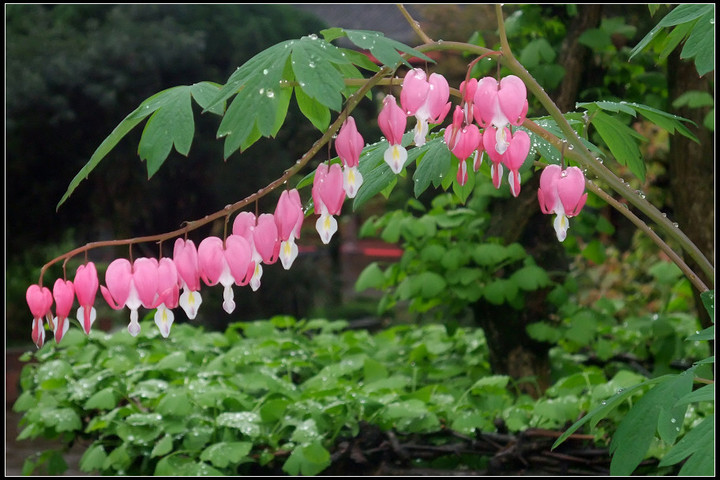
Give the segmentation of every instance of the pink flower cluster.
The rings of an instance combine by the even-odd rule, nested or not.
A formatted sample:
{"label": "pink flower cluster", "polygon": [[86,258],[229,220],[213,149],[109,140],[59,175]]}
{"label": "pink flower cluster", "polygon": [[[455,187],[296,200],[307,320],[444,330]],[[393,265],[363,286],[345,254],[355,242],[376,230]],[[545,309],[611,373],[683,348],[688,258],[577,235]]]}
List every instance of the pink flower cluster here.
{"label": "pink flower cluster", "polygon": [[[473,168],[476,172],[481,165],[483,152],[487,152],[492,164],[491,168],[493,184],[499,189],[503,172],[503,165],[509,170],[508,179],[513,196],[519,195],[521,181],[519,171],[530,151],[530,139],[526,132],[519,130],[512,133],[509,126],[519,126],[525,119],[528,107],[526,87],[518,77],[512,75],[503,78],[499,83],[492,77],[470,80],[461,84],[459,89],[462,95],[462,105],[456,106],[452,116],[452,123],[445,129],[444,140],[451,152],[460,160],[457,175],[458,184],[464,185],[468,180],[466,160],[473,157]],[[404,78],[400,98],[400,107],[392,95],[386,96],[382,110],[378,118],[379,125],[390,146],[385,153],[385,160],[394,173],[399,173],[407,160],[407,151],[401,144],[408,116],[415,116],[416,122],[414,141],[416,146],[424,145],[429,123],[441,123],[450,110],[448,82],[441,75],[434,73],[427,77],[422,69],[416,68],[409,71]]]}
{"label": "pink flower cluster", "polygon": [[[91,262],[78,267],[74,281],[57,279],[52,291],[40,285],[31,285],[26,291],[26,299],[33,316],[32,339],[39,348],[45,341],[44,318],[59,343],[69,328],[68,319],[76,297],[79,305],[76,316],[87,335],[97,316],[94,303],[98,288],[109,306],[118,310],[127,307],[130,311],[129,333],[135,337],[140,331],[138,308],[155,309],[155,322],[164,338],[168,336],[174,319],[173,308],[182,307],[189,319],[194,319],[202,302],[200,291],[202,283],[208,286],[223,285],[223,309],[230,314],[235,308],[233,286],[251,285],[253,292],[260,287],[264,267],[280,260],[285,270],[290,268],[298,254],[297,240],[305,217],[298,190],[283,191],[273,214],[238,213],[233,223],[232,233],[223,239],[213,236],[203,239],[197,247],[192,240],[176,239],[172,258],[117,259],[110,263],[105,274],[105,285],[100,286],[95,265]],[[480,168],[484,151],[492,161],[491,174],[494,187],[500,188],[504,165],[509,171],[508,180],[512,194],[518,197],[521,182],[519,170],[529,154],[530,138],[523,130],[511,131],[511,126],[519,126],[525,119],[528,107],[526,87],[519,78],[511,75],[498,82],[493,78],[472,79],[459,85],[463,101],[454,110],[451,124],[445,129],[444,140],[451,152],[460,160],[457,176],[458,184],[464,185],[468,178],[466,161],[472,157],[475,172]],[[430,123],[441,124],[451,108],[448,83],[442,75],[434,73],[427,77],[424,71],[416,68],[409,71],[403,81],[399,107],[394,96],[386,95],[377,123],[390,144],[383,157],[394,173],[401,173],[409,156],[402,142],[408,116],[415,116],[414,144],[424,146]],[[341,163],[321,163],[315,171],[312,189],[313,209],[318,216],[315,226],[323,243],[328,244],[339,228],[335,215],[340,215],[344,199],[355,197],[364,180],[358,168],[364,141],[351,116],[344,121],[335,141],[335,148]],[[586,202],[584,174],[576,166],[565,169],[551,164],[542,172],[538,197],[543,213],[557,215],[554,224],[559,241],[565,240],[569,218],[578,214]]]}
{"label": "pink flower cluster", "polygon": [[[453,112],[451,124],[445,129],[444,140],[449,149],[459,160],[457,175],[458,184],[465,185],[468,179],[467,160],[472,157],[472,167],[476,172],[480,168],[485,151],[491,162],[491,175],[493,184],[497,189],[501,185],[504,167],[508,170],[508,182],[512,195],[517,197],[521,189],[520,169],[527,158],[530,150],[530,137],[525,131],[517,129],[513,132],[510,128],[519,126],[525,121],[528,108],[526,87],[519,77],[510,74],[499,81],[491,77],[463,81],[459,88],[462,99]],[[390,144],[383,157],[394,173],[401,173],[409,156],[401,143],[408,116],[416,116],[414,141],[416,146],[424,145],[429,123],[442,123],[450,108],[448,82],[440,75],[434,73],[428,78],[422,69],[416,68],[409,71],[403,80],[399,107],[393,95],[386,95],[378,119],[379,127]],[[538,194],[543,213],[556,215],[555,227],[559,241],[565,240],[568,225],[567,218],[577,215],[585,202],[583,173],[575,166],[563,171],[558,165],[550,165],[541,175],[541,188]]]}
{"label": "pink flower cluster", "polygon": [[[202,283],[208,286],[220,284],[224,287],[223,309],[230,314],[235,308],[232,286],[249,285],[254,290],[259,289],[263,264],[274,264],[279,258],[285,269],[289,269],[297,256],[298,250],[295,239],[299,238],[304,216],[303,209],[298,191],[294,189],[282,192],[274,214],[261,214],[257,218],[250,212],[242,212],[235,218],[231,234],[224,239],[212,236],[203,239],[197,247],[192,240],[176,239],[172,258],[138,258],[132,262],[123,258],[116,259],[109,264],[105,274],[105,285],[99,285],[98,273],[93,261],[79,267],[73,281],[57,279],[52,292],[46,287],[32,285],[27,289],[26,300],[33,316],[32,341],[39,347],[45,343],[43,319],[47,319],[48,326],[53,330],[56,342],[60,342],[68,329],[70,312],[76,297],[80,306],[76,316],[87,335],[96,317],[94,304],[98,288],[109,307],[119,310],[127,307],[130,311],[129,333],[135,337],[140,331],[138,308],[156,309],[154,319],[162,335],[167,338],[174,319],[173,308],[182,307],[189,319],[194,319],[202,302],[200,291]],[[55,315],[51,312],[55,302]]]}

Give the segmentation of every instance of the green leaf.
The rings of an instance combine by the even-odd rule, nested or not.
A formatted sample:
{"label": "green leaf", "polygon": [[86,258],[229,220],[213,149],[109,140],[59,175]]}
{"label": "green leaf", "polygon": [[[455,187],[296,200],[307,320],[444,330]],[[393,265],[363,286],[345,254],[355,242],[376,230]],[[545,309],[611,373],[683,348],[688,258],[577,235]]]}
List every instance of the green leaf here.
{"label": "green leaf", "polygon": [[518,289],[516,283],[512,281],[504,279],[496,279],[485,286],[483,294],[487,301],[495,305],[500,305],[514,298],[517,294]]}
{"label": "green leaf", "polygon": [[204,461],[208,461],[217,468],[224,468],[231,464],[236,464],[241,462],[250,452],[253,446],[252,442],[220,442],[209,446],[200,454],[200,459]]}
{"label": "green leaf", "polygon": [[364,149],[359,161],[359,170],[363,177],[363,184],[357,193],[353,203],[353,211],[357,211],[362,205],[397,181],[396,175],[392,171],[387,163],[383,161],[383,155],[388,146],[387,141],[382,141],[371,147]]}
{"label": "green leaf", "polygon": [[685,4],[677,7],[667,14],[658,24],[658,26],[665,27],[690,22],[701,17],[714,12],[714,4]]}
{"label": "green leaf", "polygon": [[107,455],[103,464],[102,469],[107,470],[122,471],[128,467],[132,463],[132,459],[129,454],[127,444],[123,443]]}
{"label": "green leaf", "polygon": [[699,143],[697,137],[681,122],[688,122],[694,125],[691,121],[681,117],[667,113],[657,109],[643,105],[634,103],[628,103],[631,107],[635,108],[638,112],[649,120],[670,133],[674,134],[676,130],[684,136]]}
{"label": "green leaf", "polygon": [[714,385],[709,384],[687,394],[682,397],[677,401],[676,405],[680,405],[685,404],[705,401],[714,402],[715,398],[714,391]]}
{"label": "green leaf", "polygon": [[186,156],[189,152],[194,133],[194,123],[191,102],[191,95],[190,88],[186,86],[175,87],[165,91],[163,106],[154,112],[146,124],[138,148],[138,153],[141,159],[147,161],[148,180],[154,175],[168,156],[173,145],[178,152]]}
{"label": "green leaf", "polygon": [[317,441],[305,446],[297,446],[292,452],[284,464],[282,468],[287,474],[292,476],[303,475],[313,476],[318,474],[330,465],[330,453],[323,447],[319,441]]}
{"label": "green leaf", "polygon": [[292,93],[290,82],[295,81],[288,63],[294,41],[286,41],[271,47],[256,55],[233,73],[206,109],[211,108],[235,95],[222,120],[217,133],[218,138],[225,137],[224,155],[226,159],[239,148],[246,149],[262,136],[274,136],[282,125],[286,115]]}
{"label": "green leaf", "polygon": [[327,42],[331,42],[336,39],[345,36],[345,33],[343,29],[338,27],[334,27],[332,28],[324,29],[319,32],[324,38]]}
{"label": "green leaf", "polygon": [[226,412],[219,415],[216,419],[216,424],[219,426],[231,427],[239,430],[244,434],[250,437],[257,437],[260,433],[260,428],[258,424],[260,417],[256,412]]}
{"label": "green leaf", "polygon": [[394,67],[400,62],[404,64],[407,68],[412,68],[408,61],[403,58],[398,52],[409,54],[431,63],[436,62],[421,52],[395,40],[385,37],[382,33],[373,31],[361,30],[350,30],[346,29],[345,32],[349,40],[362,49],[367,49],[384,65],[390,67]]}
{"label": "green leaf", "polygon": [[159,456],[163,456],[172,451],[173,445],[173,438],[169,435],[165,435],[160,441],[155,444],[149,457],[152,458]]}
{"label": "green leaf", "polygon": [[714,325],[687,337],[686,340],[689,341],[708,341],[714,339]]}
{"label": "green leaf", "polygon": [[443,176],[447,175],[451,166],[451,153],[444,142],[444,138],[440,137],[427,142],[426,146],[422,147],[425,151],[424,155],[420,159],[417,167],[413,175],[414,187],[414,196],[417,197],[427,189],[431,183],[436,187],[440,186]]}
{"label": "green leaf", "polygon": [[342,108],[342,97],[341,93],[345,87],[343,78],[339,71],[334,67],[332,63],[348,63],[347,59],[341,56],[338,48],[320,39],[312,40],[305,40],[310,37],[303,37],[302,41],[295,42],[292,48],[291,64],[296,80],[305,94],[329,108],[339,112]]}
{"label": "green leaf", "polygon": [[712,476],[714,473],[714,454],[715,450],[713,446],[715,437],[714,434],[714,414],[711,414],[691,430],[663,457],[658,466],[662,467],[676,464],[688,458],[685,464],[681,470],[679,475],[700,476]]}
{"label": "green leaf", "polygon": [[[610,475],[628,476],[633,472],[644,458],[649,448],[656,431],[664,432],[665,428],[658,424],[663,409],[669,411],[681,396],[686,394],[692,387],[692,375],[686,374],[677,375],[660,383],[649,391],[633,406],[619,425],[609,447],[612,458],[610,468]],[[666,423],[677,416],[669,415]],[[679,421],[682,422],[683,417],[679,416]],[[674,426],[669,427],[674,430]]]}
{"label": "green leaf", "polygon": [[170,391],[161,399],[156,408],[157,412],[164,416],[183,416],[192,413],[193,409],[193,405],[185,390],[177,390],[175,391]]}
{"label": "green leaf", "polygon": [[319,131],[323,132],[328,128],[331,118],[330,110],[320,102],[310,97],[299,87],[295,87],[294,89],[296,100],[301,111]]}
{"label": "green leaf", "polygon": [[346,49],[342,49],[342,51],[345,55],[345,57],[349,60],[355,65],[369,71],[374,72],[378,72],[380,69],[380,67],[370,60],[367,56],[360,52],[354,50]]}
{"label": "green leaf", "polygon": [[446,283],[443,277],[433,272],[423,272],[416,277],[415,276],[415,281],[418,285],[420,295],[425,298],[432,298],[440,294],[446,288]]}
{"label": "green leaf", "polygon": [[615,408],[638,390],[644,387],[648,386],[670,379],[675,376],[670,375],[666,375],[661,377],[657,377],[624,389],[606,400],[603,400],[601,404],[571,426],[556,440],[551,449],[555,449],[559,445],[585,423],[590,422],[590,428],[594,428],[599,421],[607,416],[609,412]]}
{"label": "green leaf", "polygon": [[206,81],[190,85],[190,91],[197,104],[206,111],[219,115],[223,115],[225,108],[225,102],[216,103],[212,106],[210,105],[212,101],[217,95],[221,87],[218,83],[211,82]]}
{"label": "green leaf", "polygon": [[508,256],[508,248],[502,245],[486,243],[475,246],[471,253],[472,257],[477,264],[483,266],[491,266],[503,262]]}
{"label": "green leaf", "polygon": [[355,286],[355,291],[360,292],[372,288],[379,289],[384,283],[384,273],[376,262],[372,262],[361,272],[356,281]]}
{"label": "green leaf", "polygon": [[80,460],[79,465],[80,470],[89,473],[100,470],[103,468],[107,455],[103,446],[99,443],[95,443],[87,448]]}
{"label": "green leaf", "polygon": [[600,266],[605,260],[605,246],[598,240],[593,240],[586,245],[581,252],[583,256],[588,260]]}
{"label": "green leaf", "polygon": [[539,341],[551,343],[555,343],[562,337],[562,333],[554,326],[544,322],[536,322],[528,325],[526,328],[528,335],[532,338]]}
{"label": "green leaf", "polygon": [[667,14],[631,51],[630,59],[649,45],[663,28],[695,22],[681,53],[681,58],[695,58],[696,69],[701,76],[714,69],[714,4],[684,4],[677,7]]}
{"label": "green leaf", "polygon": [[115,408],[117,404],[117,400],[114,393],[114,388],[108,387],[97,392],[90,397],[83,407],[87,410],[95,409],[108,410]]}
{"label": "green leaf", "polygon": [[453,187],[453,192],[458,198],[463,205],[466,203],[470,195],[474,190],[476,179],[476,175],[472,168],[472,165],[470,165],[467,172],[468,178],[465,185],[460,185],[457,180],[457,176],[454,176],[452,185]]}
{"label": "green leaf", "polygon": [[37,400],[32,392],[28,391],[23,391],[13,405],[13,412],[23,412],[29,410],[37,405]]}
{"label": "green leaf", "polygon": [[606,144],[615,158],[619,163],[628,167],[633,174],[643,181],[645,180],[645,165],[640,153],[638,146],[635,140],[637,138],[644,139],[640,135],[631,128],[615,118],[598,111],[592,117],[591,123],[594,125],[598,133]]}
{"label": "green leaf", "polygon": [[186,456],[180,455],[175,455],[171,454],[162,458],[157,464],[154,473],[155,476],[169,477],[178,476],[194,476],[197,472],[197,464],[195,460]]}
{"label": "green leaf", "polygon": [[56,431],[60,432],[80,430],[82,427],[81,419],[74,409],[70,408],[63,408],[47,411],[44,415],[45,421],[48,426],[54,426]]}
{"label": "green leaf", "polygon": [[714,324],[714,290],[709,290],[700,294],[701,299],[703,304],[711,319]]}
{"label": "green leaf", "polygon": [[598,29],[589,29],[583,32],[578,39],[578,42],[596,51],[600,51],[613,45],[610,35],[602,29]]}
{"label": "green leaf", "polygon": [[631,59],[638,53],[645,49],[663,28],[693,21],[708,12],[714,9],[714,5],[706,5],[689,4],[685,5],[680,5],[666,15],[631,51],[629,59]]}
{"label": "green leaf", "polygon": [[550,285],[550,279],[546,271],[541,267],[534,265],[528,265],[514,272],[510,278],[521,289],[527,291],[532,291]]}
{"label": "green leaf", "polygon": [[691,90],[685,92],[672,102],[673,108],[680,108],[686,106],[693,108],[697,108],[707,106],[714,106],[714,99],[708,92],[695,90]]}
{"label": "green leaf", "polygon": [[184,351],[177,351],[169,354],[161,359],[154,367],[160,370],[166,369],[169,370],[177,370],[182,367],[186,365],[187,361],[186,354]]}
{"label": "green leaf", "polygon": [[522,63],[525,68],[531,69],[541,63],[541,61],[545,63],[552,63],[555,59],[555,50],[549,42],[544,38],[536,38],[538,39],[531,40],[520,53],[520,63]]}

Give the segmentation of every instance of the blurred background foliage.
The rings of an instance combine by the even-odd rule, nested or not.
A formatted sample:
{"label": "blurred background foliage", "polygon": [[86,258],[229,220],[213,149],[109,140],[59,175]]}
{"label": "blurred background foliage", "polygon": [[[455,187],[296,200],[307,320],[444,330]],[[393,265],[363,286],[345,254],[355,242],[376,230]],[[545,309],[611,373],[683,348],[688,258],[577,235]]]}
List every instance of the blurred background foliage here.
{"label": "blurred background foliage", "polygon": [[[7,5],[6,10],[6,178],[6,298],[8,343],[29,343],[25,288],[36,280],[41,265],[58,254],[88,242],[149,234],[178,228],[183,221],[198,218],[245,197],[278,176],[304,152],[317,137],[317,132],[293,106],[276,140],[263,139],[253,148],[222,161],[222,142],[215,140],[218,119],[197,113],[195,142],[187,159],[174,152],[166,167],[149,181],[136,153],[141,130],[134,131],[113,150],[108,158],[56,213],[55,206],[72,178],[114,127],[145,98],[168,87],[208,80],[222,84],[235,69],[259,51],[285,39],[300,37],[329,26],[307,11],[287,5]],[[515,53],[564,110],[574,110],[575,102],[624,99],[672,112],[673,103],[701,116],[694,131],[713,129],[705,120],[712,104],[679,99],[669,93],[673,70],[650,49],[628,61],[631,50],[665,12],[658,10],[653,18],[645,5],[525,5],[506,7],[507,29]],[[267,269],[259,292],[237,289],[238,303],[244,305],[241,320],[281,313],[302,316],[312,311],[342,311],[342,304],[365,313],[373,309],[359,306],[339,293],[338,243],[300,259],[290,274],[278,268]],[[608,261],[640,251],[655,255],[655,247],[634,241],[633,227],[614,211],[597,202],[592,212],[577,220],[575,230],[582,235],[568,239],[564,248],[584,263],[574,267],[607,278],[615,263]],[[424,27],[434,39],[466,41],[494,48],[497,44],[493,13],[488,5],[416,5]],[[668,135],[638,118],[627,118],[626,122],[649,139],[642,147],[648,173],[644,185],[627,174],[626,178],[672,219],[676,217]],[[463,78],[470,58],[448,52],[434,68],[455,85]],[[364,102],[354,115],[366,140],[378,137],[374,119],[377,102]],[[210,300],[200,321],[222,329],[225,321],[211,288],[205,290]],[[401,207],[412,188],[408,178],[403,188],[396,188],[388,203],[369,204],[364,218],[388,205]],[[103,272],[103,263],[128,252],[103,249],[89,253]],[[491,234],[501,230],[502,205],[490,210]],[[473,75],[495,75],[495,62],[479,62]],[[544,257],[521,235],[506,242],[520,241],[535,258]],[[133,256],[157,254],[152,244],[134,247]],[[697,201],[713,214],[699,223],[713,227],[714,211],[704,198]],[[331,274],[320,277],[315,274],[318,260],[327,262]],[[108,309],[102,315],[123,325],[125,317]],[[418,200],[428,208],[437,192],[429,190]],[[257,207],[262,211],[274,209],[274,196],[269,196]],[[66,266],[70,277],[83,258],[76,258]],[[544,115],[540,106],[531,99],[531,115]],[[45,282],[62,274],[58,265],[47,274]],[[704,78],[705,91],[693,90],[710,96],[712,79]],[[198,235],[218,234],[222,225],[215,225]],[[684,228],[692,219],[677,218]],[[309,243],[314,235],[309,231],[304,240]],[[622,166],[611,165],[623,176]]]}

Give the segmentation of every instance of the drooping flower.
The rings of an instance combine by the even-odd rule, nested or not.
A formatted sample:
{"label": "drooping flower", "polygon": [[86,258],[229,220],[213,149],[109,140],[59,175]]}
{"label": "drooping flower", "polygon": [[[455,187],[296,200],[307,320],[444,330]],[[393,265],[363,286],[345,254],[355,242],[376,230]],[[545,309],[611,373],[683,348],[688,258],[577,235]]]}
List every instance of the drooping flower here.
{"label": "drooping flower", "polygon": [[383,108],[378,117],[378,124],[382,132],[387,139],[389,144],[388,148],[384,153],[384,160],[390,167],[393,173],[397,174],[401,172],[407,159],[407,150],[402,145],[402,138],[404,134],[407,122],[407,118],[405,113],[397,104],[395,97],[391,95],[387,95],[383,101]]}
{"label": "drooping flower", "polygon": [[59,343],[69,328],[69,323],[68,318],[74,302],[75,294],[74,286],[72,281],[62,279],[58,278],[55,283],[53,289],[53,296],[56,306],[55,316],[52,320],[53,331],[56,343]]}
{"label": "drooping flower", "polygon": [[86,334],[89,334],[91,327],[95,320],[97,313],[94,304],[99,284],[98,276],[96,268],[93,262],[89,262],[85,265],[80,265],[77,270],[74,280],[74,289],[80,306],[77,311],[77,317],[83,327]]}
{"label": "drooping flower", "polygon": [[408,71],[403,81],[400,99],[401,105],[407,115],[414,115],[417,121],[415,129],[414,141],[417,147],[424,145],[429,128],[428,123],[441,123],[447,114],[451,106],[449,100],[449,86],[447,80],[441,75],[433,72],[427,80],[424,70],[416,68]]}
{"label": "drooping flower", "polygon": [[[492,164],[491,167],[491,175],[493,184],[495,188],[499,188],[501,183],[503,172],[503,166],[504,153],[498,153],[495,147],[498,135],[494,127],[487,125],[483,134],[483,142],[484,150],[487,152]],[[503,137],[510,137],[511,135],[508,128],[504,128]]]}
{"label": "drooping flower", "polygon": [[178,271],[174,261],[169,258],[163,257],[158,263],[157,274],[158,272],[158,280],[157,297],[154,303],[156,310],[154,317],[155,322],[164,338],[169,336],[171,326],[174,320],[174,314],[171,309],[178,307],[179,297],[180,279],[178,275]]}
{"label": "drooping flower", "polygon": [[497,136],[494,149],[502,155],[508,147],[508,138],[504,136],[505,127],[509,125],[520,125],[525,119],[528,107],[526,86],[518,76],[510,75],[502,79],[499,83],[493,77],[483,77],[478,83],[475,93],[473,107],[473,114],[478,124],[482,127],[493,126]]}
{"label": "drooping flower", "polygon": [[538,190],[538,198],[541,209],[544,214],[556,214],[554,226],[558,240],[562,242],[566,237],[569,224],[568,218],[578,215],[585,204],[587,199],[587,193],[585,193],[585,178],[581,169],[573,166],[563,170],[560,166],[552,164],[545,167],[540,178],[540,186]]}
{"label": "drooping flower", "polygon": [[105,280],[106,286],[100,286],[101,292],[109,306],[117,311],[127,306],[130,310],[130,323],[127,329],[132,336],[137,336],[141,329],[138,319],[138,310],[140,306],[147,308],[157,308],[156,300],[158,289],[158,261],[153,258],[146,258],[142,257],[135,260],[132,264],[126,259],[117,259],[110,263],[106,271]]}
{"label": "drooping flower", "polygon": [[457,176],[456,176],[459,186],[463,186],[467,183],[468,179],[468,175],[467,164],[466,160],[460,160],[459,162]]}
{"label": "drooping flower", "polygon": [[176,267],[183,291],[179,298],[179,304],[190,320],[194,319],[202,302],[202,298],[199,291],[201,287],[200,280],[200,275],[197,250],[192,240],[186,240],[178,238],[174,244],[173,259]]}
{"label": "drooping flower", "polygon": [[252,253],[251,257],[254,264],[254,272],[249,282],[253,292],[259,288],[263,271],[262,263],[268,264],[272,264],[276,262],[280,251],[280,242],[275,221],[272,214],[262,214],[256,218],[254,214],[250,212],[241,212],[234,220],[232,231],[234,235],[238,235],[246,239],[251,247]]}
{"label": "drooping flower", "polygon": [[284,269],[288,270],[291,266],[298,254],[298,248],[295,243],[295,239],[300,237],[300,233],[304,217],[301,200],[297,189],[283,191],[281,195],[275,210],[274,217],[278,231],[278,236],[281,242],[279,256]]}
{"label": "drooping flower", "polygon": [[252,259],[252,247],[244,237],[235,234],[227,236],[224,243],[220,238],[212,236],[205,238],[198,247],[198,260],[201,278],[209,286],[213,286],[219,283],[224,286],[223,301],[223,308],[227,313],[231,313],[235,310],[234,294],[232,287],[233,283],[241,286],[249,283],[255,269]]}
{"label": "drooping flower", "polygon": [[344,190],[342,186],[343,179],[339,164],[328,165],[323,163],[318,166],[315,173],[312,190],[315,213],[321,215],[316,222],[316,228],[324,244],[328,244],[334,234],[338,230],[338,225],[334,215],[338,215],[341,211],[345,196]]}
{"label": "drooping flower", "polygon": [[509,169],[508,176],[508,180],[512,194],[515,198],[519,195],[521,187],[521,180],[519,170],[527,158],[530,148],[530,139],[527,133],[522,130],[517,130],[511,137],[508,148],[503,156],[503,163]]}
{"label": "drooping flower", "polygon": [[445,130],[444,137],[445,142],[452,153],[460,160],[464,160],[471,156],[477,149],[483,150],[482,137],[477,126],[472,123],[469,124],[465,123],[463,109],[457,105],[453,117],[453,123]]}
{"label": "drooping flower", "polygon": [[38,349],[44,344],[45,334],[43,319],[50,314],[51,306],[52,308],[53,298],[52,294],[48,288],[34,284],[29,286],[26,292],[26,300],[33,316],[32,331],[32,338]]}
{"label": "drooping flower", "polygon": [[335,148],[339,156],[343,163],[343,187],[346,193],[349,198],[354,198],[363,182],[363,178],[358,169],[359,163],[359,158],[364,145],[364,140],[362,136],[358,131],[353,117],[348,117],[344,122],[337,136],[335,143]]}
{"label": "drooping flower", "polygon": [[456,106],[453,116],[453,121],[451,125],[446,128],[444,135],[445,142],[452,153],[460,160],[458,168],[457,178],[459,185],[464,186],[468,178],[466,159],[475,153],[476,157],[483,150],[482,141],[482,136],[477,126],[474,123],[466,124],[464,112],[460,106]]}
{"label": "drooping flower", "polygon": [[465,123],[472,123],[474,119],[474,108],[473,106],[475,93],[478,85],[478,81],[476,78],[472,78],[467,81],[463,81],[458,88],[461,94]]}

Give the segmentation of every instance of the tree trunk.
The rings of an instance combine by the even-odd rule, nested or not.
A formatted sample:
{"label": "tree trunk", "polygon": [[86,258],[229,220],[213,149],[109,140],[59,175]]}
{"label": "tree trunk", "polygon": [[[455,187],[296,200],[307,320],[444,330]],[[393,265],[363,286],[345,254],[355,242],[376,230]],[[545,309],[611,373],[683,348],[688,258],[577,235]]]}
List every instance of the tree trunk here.
{"label": "tree trunk", "polygon": [[[493,373],[509,375],[516,380],[526,379],[517,386],[522,391],[536,398],[544,393],[550,384],[550,364],[548,354],[551,345],[533,340],[527,333],[527,326],[532,323],[548,319],[551,314],[551,307],[546,300],[548,288],[526,293],[524,309],[518,311],[507,305],[497,306],[481,301],[473,305],[474,317],[486,334]],[[564,248],[557,240],[552,224],[552,216],[542,214],[537,202],[537,192],[540,174],[536,173],[522,188],[519,197],[493,203],[493,223],[488,232],[488,236],[501,236],[507,244],[519,241],[539,266],[549,271],[568,271],[568,264]],[[577,41],[579,37],[586,29],[598,27],[603,5],[579,5],[577,18],[571,20],[567,35],[562,47],[559,62],[565,68],[566,74],[554,100],[562,111],[573,110],[584,71],[589,50]]]}
{"label": "tree trunk", "polygon": [[[669,172],[671,179],[671,190],[675,220],[682,230],[714,265],[714,168],[715,161],[713,132],[703,126],[703,120],[711,107],[692,108],[686,106],[676,109],[672,113],[693,121],[696,126],[687,123],[688,128],[699,138],[699,144],[677,133],[670,137],[670,149]],[[676,99],[686,91],[697,90],[713,94],[708,77],[699,77],[693,61],[680,60],[678,48],[668,57],[668,76],[669,98]],[[692,259],[688,257],[684,259],[710,289],[714,289],[714,279],[703,274]],[[712,323],[696,293],[696,300],[699,317],[703,328],[709,327]]]}

